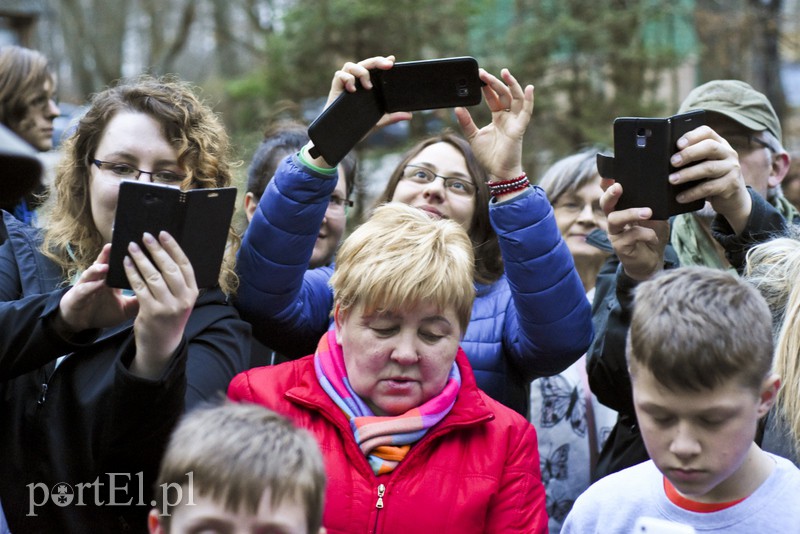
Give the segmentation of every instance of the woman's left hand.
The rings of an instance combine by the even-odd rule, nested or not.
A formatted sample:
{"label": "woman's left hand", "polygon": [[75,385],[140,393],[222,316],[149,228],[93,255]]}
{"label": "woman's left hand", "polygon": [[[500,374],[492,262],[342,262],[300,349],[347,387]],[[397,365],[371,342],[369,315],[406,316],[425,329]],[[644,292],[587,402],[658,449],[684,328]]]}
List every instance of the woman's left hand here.
{"label": "woman's left hand", "polygon": [[506,180],[518,177],[522,174],[522,150],[523,136],[531,119],[534,103],[534,88],[530,84],[523,89],[507,68],[501,71],[502,80],[480,68],[480,78],[486,84],[483,88],[484,97],[489,108],[492,112],[492,122],[479,130],[467,109],[462,107],[456,108],[455,113],[465,137],[469,142],[478,161],[489,174],[491,180]]}
{"label": "woman's left hand", "polygon": [[132,373],[148,378],[158,377],[181,341],[187,323],[199,293],[191,263],[176,241],[167,232],[161,232],[157,239],[146,233],[143,241],[153,259],[152,263],[135,243],[130,244],[128,250],[130,256],[125,258],[124,265],[127,276],[139,304],[139,310],[134,323],[134,331],[136,346],[136,355],[130,367]]}

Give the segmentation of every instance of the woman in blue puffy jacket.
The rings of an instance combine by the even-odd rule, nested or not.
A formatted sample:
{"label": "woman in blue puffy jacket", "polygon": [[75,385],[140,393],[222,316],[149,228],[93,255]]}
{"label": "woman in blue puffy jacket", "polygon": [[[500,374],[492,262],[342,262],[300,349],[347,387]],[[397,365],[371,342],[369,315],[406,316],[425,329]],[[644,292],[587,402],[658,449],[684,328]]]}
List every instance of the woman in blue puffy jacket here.
{"label": "woman in blue puffy jacket", "polygon": [[[533,110],[533,86],[523,88],[505,68],[501,79],[481,70],[485,100],[492,113],[492,122],[479,130],[464,107],[455,110],[464,138],[447,133],[424,141],[408,151],[390,178],[380,201],[403,201],[437,217],[450,218],[465,226],[473,243],[476,257],[475,282],[476,296],[469,325],[462,342],[480,388],[494,398],[527,416],[529,383],[533,378],[560,373],[583,354],[592,340],[591,310],[569,251],[558,230],[549,201],[541,188],[530,185],[521,167],[522,140]],[[328,284],[333,266],[308,270],[309,260],[336,183],[336,170],[321,157],[313,158],[308,153],[310,145],[284,161],[262,197],[243,240],[238,259],[240,282],[236,304],[242,316],[252,323],[255,337],[277,350],[297,357],[314,352],[316,341],[329,328],[332,294]],[[391,69],[395,60],[390,55],[347,64],[335,74],[328,100],[329,104],[344,90],[355,91],[357,78],[368,89],[370,68]],[[409,113],[386,114],[380,124],[409,119]]]}

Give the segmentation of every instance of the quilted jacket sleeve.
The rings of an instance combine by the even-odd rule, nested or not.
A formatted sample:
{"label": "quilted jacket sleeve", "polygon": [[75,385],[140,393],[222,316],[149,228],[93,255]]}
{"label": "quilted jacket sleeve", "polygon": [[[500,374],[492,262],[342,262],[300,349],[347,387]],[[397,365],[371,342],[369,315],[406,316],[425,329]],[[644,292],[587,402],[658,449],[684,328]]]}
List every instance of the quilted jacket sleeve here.
{"label": "quilted jacket sleeve", "polygon": [[538,534],[548,533],[548,522],[545,489],[542,482],[536,433],[533,425],[519,425],[519,431],[509,431],[510,449],[497,494],[490,506],[486,522],[488,533],[505,533],[512,532]]}
{"label": "quilted jacket sleeve", "polygon": [[283,162],[270,182],[246,231],[238,255],[237,266],[240,282],[235,304],[244,319],[252,324],[254,337],[274,349],[290,357],[299,357],[313,352],[320,337],[327,331],[332,303],[332,294],[327,284],[333,269],[327,266],[308,271],[309,262],[330,197],[336,185],[336,177],[318,173],[302,165],[295,154]]}
{"label": "quilted jacket sleeve", "polygon": [[516,197],[510,201],[490,204],[490,215],[493,226],[498,236],[508,282],[512,292],[513,308],[508,311],[504,327],[504,344],[508,353],[527,379],[557,374],[567,368],[585,352],[592,340],[591,308],[569,251],[558,230],[551,206],[543,190],[536,185],[529,194]]}

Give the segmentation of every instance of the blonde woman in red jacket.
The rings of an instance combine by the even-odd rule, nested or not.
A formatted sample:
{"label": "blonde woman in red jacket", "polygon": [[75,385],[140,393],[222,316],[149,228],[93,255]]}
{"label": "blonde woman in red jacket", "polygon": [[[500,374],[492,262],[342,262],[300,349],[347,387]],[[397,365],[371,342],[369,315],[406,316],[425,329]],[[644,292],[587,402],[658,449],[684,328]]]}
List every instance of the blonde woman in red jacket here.
{"label": "blonde woman in red jacket", "polygon": [[315,435],[323,454],[328,479],[323,523],[328,533],[547,533],[547,516],[534,427],[521,416],[478,390],[469,363],[458,343],[469,322],[474,297],[472,244],[463,228],[451,219],[435,219],[407,204],[389,203],[377,209],[371,218],[347,238],[337,256],[337,267],[330,281],[334,292],[334,328],[322,337],[315,354],[276,366],[252,369],[235,377],[229,388],[230,399],[261,404],[283,414]]}

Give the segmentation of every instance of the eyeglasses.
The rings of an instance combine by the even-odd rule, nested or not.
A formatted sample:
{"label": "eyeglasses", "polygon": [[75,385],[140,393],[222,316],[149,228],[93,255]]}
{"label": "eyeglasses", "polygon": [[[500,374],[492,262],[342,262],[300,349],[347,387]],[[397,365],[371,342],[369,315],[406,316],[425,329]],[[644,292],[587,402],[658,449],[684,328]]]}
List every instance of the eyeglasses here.
{"label": "eyeglasses", "polygon": [[589,206],[594,215],[604,218],[606,217],[605,213],[600,206],[598,201],[588,202],[581,200],[570,195],[564,195],[555,202],[553,208],[571,214],[579,214],[583,212],[587,206]]}
{"label": "eyeglasses", "polygon": [[352,200],[344,198],[337,196],[331,196],[329,202],[328,209],[337,212],[345,212],[347,208],[353,207],[354,203]]}
{"label": "eyeglasses", "polygon": [[412,164],[408,164],[404,169],[402,179],[408,180],[420,184],[428,184],[433,182],[437,177],[443,180],[446,190],[450,193],[465,197],[472,197],[476,191],[476,186],[472,183],[464,179],[439,175],[427,168],[422,166]]}
{"label": "eyeglasses", "polygon": [[138,169],[130,165],[123,163],[104,161],[93,159],[92,163],[98,167],[102,171],[108,172],[121,179],[138,179],[142,174],[146,174],[150,175],[152,181],[160,183],[173,184],[181,181],[186,178],[186,175],[166,170],[152,171],[146,171]]}
{"label": "eyeglasses", "polygon": [[732,148],[738,152],[745,151],[750,151],[759,148],[766,148],[772,152],[775,152],[772,146],[767,142],[751,134],[742,134],[737,133],[733,134],[721,134],[723,138],[727,141]]}

